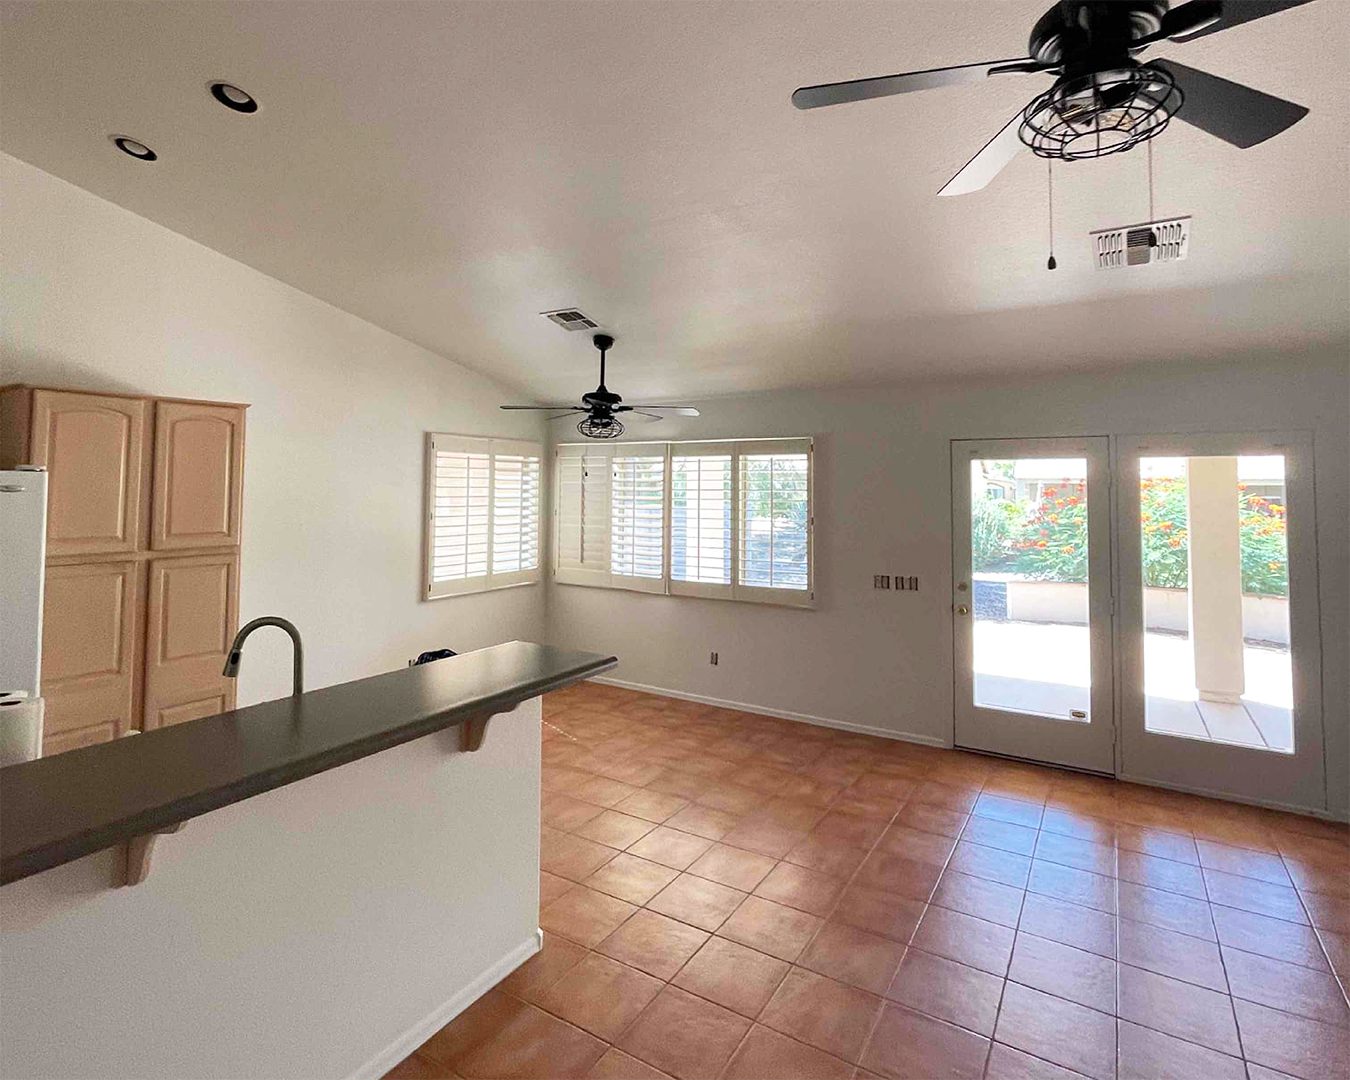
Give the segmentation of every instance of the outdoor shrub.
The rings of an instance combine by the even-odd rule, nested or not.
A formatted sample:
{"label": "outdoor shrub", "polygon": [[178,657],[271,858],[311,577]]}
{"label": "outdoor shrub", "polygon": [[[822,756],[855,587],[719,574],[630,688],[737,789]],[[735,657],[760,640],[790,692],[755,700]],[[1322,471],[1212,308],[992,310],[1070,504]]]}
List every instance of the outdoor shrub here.
{"label": "outdoor shrub", "polygon": [[1003,567],[1011,554],[1011,545],[1022,514],[1022,509],[1017,503],[1002,499],[984,498],[972,504],[971,529],[972,561],[976,572],[994,571]]}
{"label": "outdoor shrub", "polygon": [[1013,547],[1016,553],[1015,569],[1035,579],[1063,582],[1085,582],[1087,578],[1087,512],[1082,486],[1071,484],[1064,487],[1046,487],[1039,502],[1030,507],[1023,520]]}

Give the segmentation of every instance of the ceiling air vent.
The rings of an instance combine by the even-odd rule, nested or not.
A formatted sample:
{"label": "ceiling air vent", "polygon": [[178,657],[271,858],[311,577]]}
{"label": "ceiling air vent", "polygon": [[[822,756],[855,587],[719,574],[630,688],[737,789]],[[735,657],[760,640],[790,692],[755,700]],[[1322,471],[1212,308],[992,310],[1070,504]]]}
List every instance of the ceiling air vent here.
{"label": "ceiling air vent", "polygon": [[566,308],[540,313],[552,322],[570,331],[591,330],[597,328],[598,323],[587,316],[582,312],[573,308]]}
{"label": "ceiling air vent", "polygon": [[1187,257],[1189,245],[1191,218],[1187,216],[1091,232],[1096,268],[1106,269],[1182,260]]}

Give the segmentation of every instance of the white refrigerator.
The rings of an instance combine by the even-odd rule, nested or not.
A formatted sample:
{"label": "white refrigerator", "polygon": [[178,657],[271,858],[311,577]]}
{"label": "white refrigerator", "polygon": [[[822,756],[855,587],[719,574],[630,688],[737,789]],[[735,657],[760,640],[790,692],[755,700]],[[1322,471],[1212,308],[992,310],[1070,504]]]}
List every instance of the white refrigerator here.
{"label": "white refrigerator", "polygon": [[43,711],[40,689],[41,644],[46,535],[47,471],[37,467],[23,467],[0,471],[0,766],[40,756]]}

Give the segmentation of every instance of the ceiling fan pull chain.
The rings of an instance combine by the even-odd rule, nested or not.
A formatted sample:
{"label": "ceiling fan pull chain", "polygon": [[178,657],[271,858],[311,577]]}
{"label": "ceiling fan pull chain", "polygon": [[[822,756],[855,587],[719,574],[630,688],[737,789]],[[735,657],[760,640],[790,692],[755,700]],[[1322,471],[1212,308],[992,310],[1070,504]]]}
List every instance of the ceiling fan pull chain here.
{"label": "ceiling fan pull chain", "polygon": [[1053,186],[1052,159],[1047,158],[1047,197],[1049,240],[1049,256],[1046,266],[1047,270],[1054,271],[1057,267],[1057,262],[1054,253],[1053,197]]}

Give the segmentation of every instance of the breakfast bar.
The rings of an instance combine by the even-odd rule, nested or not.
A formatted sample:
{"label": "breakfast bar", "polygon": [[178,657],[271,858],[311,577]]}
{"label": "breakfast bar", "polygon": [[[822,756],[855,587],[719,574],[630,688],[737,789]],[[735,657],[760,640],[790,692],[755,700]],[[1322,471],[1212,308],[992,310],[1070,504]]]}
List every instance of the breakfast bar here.
{"label": "breakfast bar", "polygon": [[[379,1076],[538,949],[540,695],[612,668],[615,657],[512,642],[432,662],[0,769],[0,943],[7,999],[0,1021],[0,1075],[135,1077],[232,1076]],[[159,834],[150,872],[128,889],[127,852]]]}

